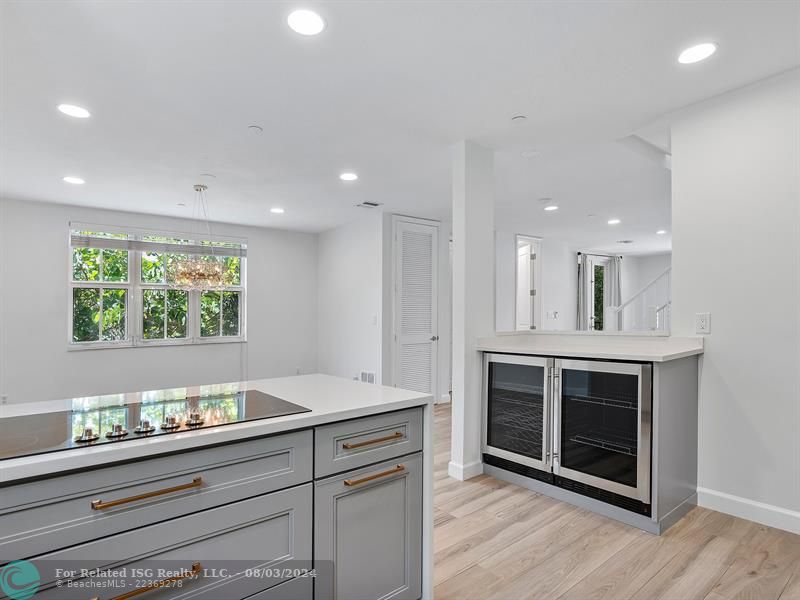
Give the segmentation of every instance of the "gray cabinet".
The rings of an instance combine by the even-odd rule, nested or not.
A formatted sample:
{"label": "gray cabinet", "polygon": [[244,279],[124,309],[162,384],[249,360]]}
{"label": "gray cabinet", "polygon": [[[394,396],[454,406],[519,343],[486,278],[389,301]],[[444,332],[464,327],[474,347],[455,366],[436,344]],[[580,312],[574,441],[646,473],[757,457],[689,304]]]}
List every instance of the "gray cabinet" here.
{"label": "gray cabinet", "polygon": [[[208,600],[307,600],[328,598],[342,600],[418,600],[422,594],[422,568],[423,408],[412,408],[322,425],[314,428],[161,456],[13,484],[0,488],[0,564],[17,559],[30,559],[41,572],[41,586],[36,598],[59,600],[99,598],[106,600],[137,590],[151,600],[203,599]],[[101,572],[73,576],[82,586],[56,585],[70,578],[55,569],[93,569]],[[269,572],[254,576],[252,569],[265,569]],[[165,584],[145,591],[149,584]]]}
{"label": "gray cabinet", "polygon": [[312,432],[308,430],[189,452],[31,482],[4,488],[0,494],[0,564],[107,536],[306,482],[312,480]]}
{"label": "gray cabinet", "polygon": [[320,478],[422,450],[422,408],[414,408],[324,425],[315,428],[315,477]]}
{"label": "gray cabinet", "polygon": [[422,453],[417,453],[315,482],[315,565],[318,575],[315,585],[315,600],[329,599],[344,600],[416,600],[421,597],[422,497]]}
{"label": "gray cabinet", "polygon": [[[115,597],[143,586],[143,581],[154,583],[169,578],[158,570],[188,575],[174,584],[147,592],[147,599],[200,598],[207,600],[239,600],[292,579],[295,568],[310,569],[312,538],[312,484],[307,484],[205,511],[61,550],[31,559],[42,575],[42,589],[35,597],[49,600],[86,599],[105,589],[101,597]],[[58,568],[82,568],[101,571],[96,575],[75,581],[82,587],[53,587]],[[104,579],[124,587],[102,588]],[[269,569],[254,576],[255,569]]]}

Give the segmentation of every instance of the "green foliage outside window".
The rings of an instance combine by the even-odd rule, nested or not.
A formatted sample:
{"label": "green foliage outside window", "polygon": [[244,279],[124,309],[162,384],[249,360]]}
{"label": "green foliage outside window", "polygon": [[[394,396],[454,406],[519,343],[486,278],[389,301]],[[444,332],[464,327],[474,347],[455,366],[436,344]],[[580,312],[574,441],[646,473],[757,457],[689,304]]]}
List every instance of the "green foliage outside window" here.
{"label": "green foliage outside window", "polygon": [[239,308],[240,296],[239,292],[229,291],[206,291],[201,294],[201,337],[234,336],[239,336]]}
{"label": "green foliage outside window", "polygon": [[[137,255],[127,250],[74,247],[72,251],[72,280],[78,284],[72,288],[72,342],[95,342],[127,340],[127,311],[129,300],[129,262]],[[172,253],[142,251],[140,255],[140,273],[134,273],[134,284],[153,287],[149,289],[131,288],[141,300],[136,324],[141,326],[141,336],[147,340],[181,339],[190,337],[189,324],[190,304],[195,301],[186,290],[170,289],[170,266],[187,255]],[[241,335],[240,326],[241,293],[234,290],[210,290],[199,293],[200,337],[233,337]],[[240,286],[242,282],[242,259],[234,256],[205,255],[202,260],[219,262],[224,266],[224,286]],[[146,241],[173,243],[184,243],[188,241],[156,236],[141,238]],[[76,232],[90,237],[127,238],[126,234],[105,234],[94,232]],[[214,242],[206,245],[225,248],[231,244]]]}
{"label": "green foliage outside window", "polygon": [[161,290],[147,289],[142,292],[143,302],[143,338],[148,339],[183,338],[187,337],[188,299],[188,292],[180,290]]}
{"label": "green foliage outside window", "polygon": [[73,342],[110,341],[118,341],[126,338],[126,316],[127,290],[121,289],[90,287],[90,288],[73,288]]}
{"label": "green foliage outside window", "polygon": [[594,330],[603,330],[604,324],[604,266],[594,266],[594,317],[595,315],[594,326]]}
{"label": "green foliage outside window", "polygon": [[128,250],[114,250],[91,248],[73,248],[73,281],[95,281],[128,282]]}

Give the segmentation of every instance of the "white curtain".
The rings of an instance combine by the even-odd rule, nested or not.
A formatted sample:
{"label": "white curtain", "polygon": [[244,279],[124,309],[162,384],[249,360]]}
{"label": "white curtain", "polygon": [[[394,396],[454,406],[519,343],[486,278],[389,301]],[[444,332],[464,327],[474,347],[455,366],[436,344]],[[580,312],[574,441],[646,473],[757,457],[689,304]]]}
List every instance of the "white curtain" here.
{"label": "white curtain", "polygon": [[578,291],[577,308],[577,330],[586,331],[590,329],[592,308],[590,304],[591,268],[591,263],[589,255],[580,253],[578,255],[578,283],[577,287]]}
{"label": "white curtain", "polygon": [[[621,291],[622,257],[618,256],[614,256],[609,258],[606,270],[606,276],[604,284],[608,306],[619,307],[622,302]],[[604,329],[618,331],[622,330],[622,313],[618,312],[615,317],[616,321],[615,327],[610,323],[605,323]]]}

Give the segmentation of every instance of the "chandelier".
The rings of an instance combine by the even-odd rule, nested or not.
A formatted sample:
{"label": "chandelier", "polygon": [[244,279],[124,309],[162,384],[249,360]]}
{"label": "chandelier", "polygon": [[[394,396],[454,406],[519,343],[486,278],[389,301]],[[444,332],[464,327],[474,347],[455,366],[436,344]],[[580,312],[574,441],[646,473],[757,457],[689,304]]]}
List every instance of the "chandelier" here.
{"label": "chandelier", "polygon": [[198,231],[193,241],[194,245],[201,245],[201,240],[204,236],[209,244],[207,253],[204,249],[202,254],[198,253],[199,248],[194,248],[191,253],[175,256],[173,260],[168,260],[167,271],[168,280],[172,286],[188,291],[219,289],[223,287],[225,282],[223,257],[215,255],[215,248],[212,242],[211,227],[205,193],[207,186],[202,184],[194,184],[196,197],[193,216],[196,222],[205,221],[205,233]]}

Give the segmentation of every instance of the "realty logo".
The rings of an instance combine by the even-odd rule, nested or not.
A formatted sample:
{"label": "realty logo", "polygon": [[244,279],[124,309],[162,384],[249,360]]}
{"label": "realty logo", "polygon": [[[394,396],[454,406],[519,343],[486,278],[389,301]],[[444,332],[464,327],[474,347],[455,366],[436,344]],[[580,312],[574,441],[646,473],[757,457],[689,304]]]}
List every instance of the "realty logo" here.
{"label": "realty logo", "polygon": [[0,569],[0,590],[12,600],[29,600],[38,590],[40,582],[40,574],[36,566],[30,562],[23,560],[20,560],[9,563]]}

